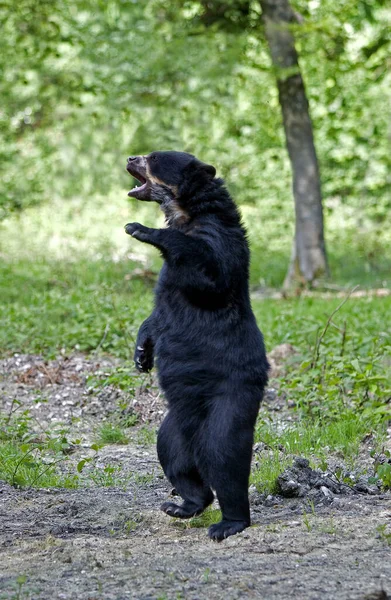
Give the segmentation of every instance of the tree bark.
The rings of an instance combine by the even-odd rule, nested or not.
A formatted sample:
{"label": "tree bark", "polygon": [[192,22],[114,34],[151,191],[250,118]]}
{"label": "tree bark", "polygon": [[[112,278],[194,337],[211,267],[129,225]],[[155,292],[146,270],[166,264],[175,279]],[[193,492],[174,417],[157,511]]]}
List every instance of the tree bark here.
{"label": "tree bark", "polygon": [[276,72],[279,100],[281,106],[288,153],[292,168],[293,188],[295,207],[295,236],[290,266],[284,283],[286,289],[298,284],[314,284],[318,278],[328,274],[327,258],[324,238],[321,190],[318,163],[314,143],[311,119],[303,79],[301,75],[293,36],[288,25],[298,20],[287,0],[260,0],[262,16],[273,65]]}

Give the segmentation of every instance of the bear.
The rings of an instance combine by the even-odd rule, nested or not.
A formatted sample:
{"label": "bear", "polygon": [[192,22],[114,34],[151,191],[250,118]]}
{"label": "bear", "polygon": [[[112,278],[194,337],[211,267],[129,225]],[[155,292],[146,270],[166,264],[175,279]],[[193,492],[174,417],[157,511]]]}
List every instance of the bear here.
{"label": "bear", "polygon": [[155,291],[155,303],[153,313],[141,326],[138,333],[134,361],[139,372],[149,372],[156,362],[159,383],[168,405],[168,412],[158,432],[157,445],[158,458],[166,476],[183,500],[182,504],[166,501],[160,508],[171,517],[189,518],[199,514],[212,503],[216,493],[223,519],[209,528],[209,538],[218,542],[250,526],[248,488],[251,465],[254,429],[259,407],[268,378],[268,364],[262,335],[257,325],[251,306],[249,292],[249,246],[239,212],[221,178],[216,177],[216,169],[188,153],[172,151],[156,151],[146,155],[128,157],[127,171],[141,183],[127,194],[137,200],[157,202],[164,213],[167,227],[156,229],[133,223],[126,224],[125,230],[131,237],[158,248],[164,260]]}

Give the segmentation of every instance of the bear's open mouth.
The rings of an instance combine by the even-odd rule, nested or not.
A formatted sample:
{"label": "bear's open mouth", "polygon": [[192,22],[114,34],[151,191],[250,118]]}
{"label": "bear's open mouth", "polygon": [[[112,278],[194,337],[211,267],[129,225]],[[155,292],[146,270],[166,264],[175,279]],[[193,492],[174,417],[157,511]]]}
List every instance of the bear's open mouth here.
{"label": "bear's open mouth", "polygon": [[127,194],[130,195],[136,191],[142,191],[147,185],[147,180],[143,177],[140,175],[137,176],[133,175],[141,184],[140,186],[138,185],[137,185]]}
{"label": "bear's open mouth", "polygon": [[130,175],[139,181],[141,185],[136,185],[133,189],[128,192],[128,196],[136,199],[143,200],[150,200],[149,195],[150,187],[149,182],[147,178],[147,174],[146,163],[145,157],[141,156],[137,157],[132,157],[132,159],[128,161],[126,168]]}

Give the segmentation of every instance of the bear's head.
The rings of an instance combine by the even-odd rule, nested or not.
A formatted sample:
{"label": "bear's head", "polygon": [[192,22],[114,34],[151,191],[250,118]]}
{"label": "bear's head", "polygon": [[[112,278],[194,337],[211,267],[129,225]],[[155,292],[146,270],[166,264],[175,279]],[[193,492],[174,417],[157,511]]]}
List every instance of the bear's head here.
{"label": "bear's head", "polygon": [[127,171],[142,184],[129,191],[128,196],[145,201],[155,201],[159,204],[169,220],[188,217],[191,202],[205,187],[209,185],[216,175],[216,169],[211,165],[205,164],[189,153],[172,151],[156,151],[148,155],[130,156],[127,163]]}

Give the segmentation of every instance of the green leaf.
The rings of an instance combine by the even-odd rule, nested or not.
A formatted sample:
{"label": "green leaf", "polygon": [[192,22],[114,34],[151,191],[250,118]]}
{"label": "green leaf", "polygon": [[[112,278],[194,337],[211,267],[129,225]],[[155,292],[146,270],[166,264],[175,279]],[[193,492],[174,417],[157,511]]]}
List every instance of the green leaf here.
{"label": "green leaf", "polygon": [[87,461],[87,459],[82,459],[77,465],[77,470],[80,474],[81,473]]}
{"label": "green leaf", "polygon": [[360,365],[358,359],[353,359],[351,362],[351,363],[355,370],[359,373],[360,371]]}

